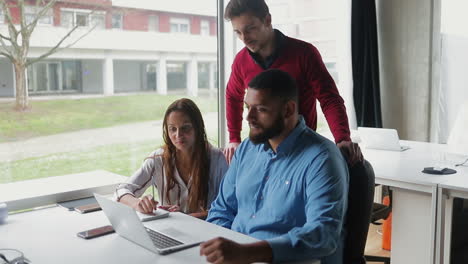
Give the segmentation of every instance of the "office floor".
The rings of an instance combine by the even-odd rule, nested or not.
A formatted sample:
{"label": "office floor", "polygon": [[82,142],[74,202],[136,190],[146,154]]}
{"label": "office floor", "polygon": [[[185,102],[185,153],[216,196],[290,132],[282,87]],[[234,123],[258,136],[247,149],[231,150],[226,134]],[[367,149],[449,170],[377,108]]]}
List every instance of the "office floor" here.
{"label": "office floor", "polygon": [[384,250],[383,250],[381,246],[382,244],[381,225],[379,226],[371,224],[369,228],[369,231],[366,245],[365,252],[366,255],[383,256],[390,256],[390,251]]}

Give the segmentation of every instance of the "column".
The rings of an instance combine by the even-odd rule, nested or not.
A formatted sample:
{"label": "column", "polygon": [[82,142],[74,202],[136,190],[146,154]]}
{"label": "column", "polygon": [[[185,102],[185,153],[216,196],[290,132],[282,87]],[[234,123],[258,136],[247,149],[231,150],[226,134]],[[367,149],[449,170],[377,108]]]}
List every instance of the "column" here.
{"label": "column", "polygon": [[157,93],[162,95],[166,95],[167,93],[167,78],[166,59],[166,55],[161,55],[161,56],[158,62],[157,73]]}
{"label": "column", "polygon": [[215,84],[216,76],[215,74],[216,70],[216,62],[210,62],[209,65],[209,88],[210,92],[216,90]]}
{"label": "column", "polygon": [[103,77],[103,94],[106,95],[113,95],[114,93],[114,78],[113,59],[111,58],[105,58],[104,62]]}
{"label": "column", "polygon": [[187,83],[188,95],[193,96],[197,96],[198,94],[198,62],[194,56],[188,64],[187,77]]}

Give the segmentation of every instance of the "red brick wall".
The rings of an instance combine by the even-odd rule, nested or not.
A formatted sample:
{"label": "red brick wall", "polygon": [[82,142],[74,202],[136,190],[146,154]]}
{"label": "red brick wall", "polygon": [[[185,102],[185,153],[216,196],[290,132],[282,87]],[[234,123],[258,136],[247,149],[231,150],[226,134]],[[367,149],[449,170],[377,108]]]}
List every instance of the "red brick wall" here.
{"label": "red brick wall", "polygon": [[216,36],[217,34],[217,23],[216,19],[212,18],[210,18],[210,35],[212,36]]}
{"label": "red brick wall", "polygon": [[56,26],[60,26],[61,23],[60,8],[58,5],[55,5],[53,8],[53,25]]}
{"label": "red brick wall", "polygon": [[148,29],[148,12],[144,11],[132,10],[125,10],[123,14],[123,29],[126,30],[132,30],[147,31]]}
{"label": "red brick wall", "polygon": [[200,17],[196,16],[192,16],[192,17],[188,19],[190,19],[190,28],[191,34],[195,34],[199,35],[201,30],[201,21]]}
{"label": "red brick wall", "polygon": [[162,32],[170,32],[170,15],[166,13],[161,13],[159,16],[159,31]]}

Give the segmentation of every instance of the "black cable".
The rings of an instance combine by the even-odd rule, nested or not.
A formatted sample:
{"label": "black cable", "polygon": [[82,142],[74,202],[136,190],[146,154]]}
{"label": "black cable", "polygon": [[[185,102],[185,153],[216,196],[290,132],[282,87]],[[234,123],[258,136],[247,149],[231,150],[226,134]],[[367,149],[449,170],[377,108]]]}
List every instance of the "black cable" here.
{"label": "black cable", "polygon": [[455,164],[455,167],[462,166],[466,165],[464,164],[468,162],[468,158],[466,159],[461,163],[457,164]]}

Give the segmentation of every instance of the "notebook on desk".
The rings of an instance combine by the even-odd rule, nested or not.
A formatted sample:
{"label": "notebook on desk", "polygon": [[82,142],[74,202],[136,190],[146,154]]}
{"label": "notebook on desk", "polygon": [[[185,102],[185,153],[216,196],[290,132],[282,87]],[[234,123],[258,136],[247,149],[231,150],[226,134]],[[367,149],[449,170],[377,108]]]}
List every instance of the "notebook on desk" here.
{"label": "notebook on desk", "polygon": [[111,200],[98,194],[94,194],[99,204],[118,235],[153,252],[161,254],[166,254],[187,248],[195,246],[201,243],[202,241],[186,232],[175,228],[165,224],[158,225],[157,228],[153,228],[151,229],[144,226],[138,217],[134,209],[125,205]]}
{"label": "notebook on desk", "polygon": [[397,130],[393,129],[377,128],[362,127],[358,127],[359,136],[364,147],[371,149],[375,149],[395,151],[402,151],[406,150],[410,148],[409,146],[402,146],[401,147]]}

